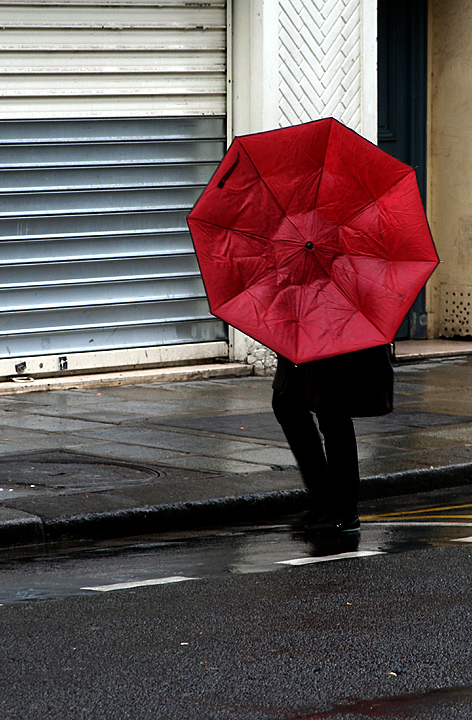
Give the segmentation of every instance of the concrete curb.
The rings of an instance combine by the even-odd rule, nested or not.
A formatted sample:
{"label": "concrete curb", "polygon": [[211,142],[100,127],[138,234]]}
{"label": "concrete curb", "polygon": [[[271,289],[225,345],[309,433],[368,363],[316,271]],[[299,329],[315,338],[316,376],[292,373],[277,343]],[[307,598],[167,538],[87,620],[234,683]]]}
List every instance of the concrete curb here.
{"label": "concrete curb", "polygon": [[165,382],[184,382],[221,377],[243,377],[252,375],[255,370],[252,366],[240,363],[209,363],[186,366],[180,366],[151,369],[141,369],[130,371],[115,372],[59,377],[31,378],[19,376],[13,380],[0,383],[0,396],[39,391],[108,387],[113,386]]}
{"label": "concrete curb", "polygon": [[[134,384],[199,380],[215,377],[241,377],[254,375],[254,367],[248,364],[231,362],[208,362],[190,365],[150,368],[139,368],[128,370],[60,376],[31,377],[19,375],[8,381],[0,381],[0,396],[40,391],[106,387],[128,384]],[[406,340],[397,344],[395,348],[394,361],[396,365],[440,359],[453,359],[472,355],[472,342],[439,340],[411,341]]]}
{"label": "concrete curb", "polygon": [[465,340],[442,340],[429,339],[427,340],[405,340],[399,341],[394,344],[394,362],[397,364],[414,363],[416,362],[453,359],[470,356],[472,353],[472,342]]}
{"label": "concrete curb", "polygon": [[360,500],[366,500],[418,493],[434,490],[467,485],[472,484],[472,462],[454,465],[415,469],[386,475],[379,475],[361,479]]}
{"label": "concrete curb", "polygon": [[21,517],[0,521],[0,548],[7,548],[27,546],[41,546],[46,544],[46,540],[43,520],[39,516],[31,515],[29,516],[23,512]]}
{"label": "concrete curb", "polygon": [[[294,489],[269,492],[263,492],[201,500],[115,510],[108,512],[76,514],[44,520],[36,516],[0,523],[0,547],[48,546],[57,543],[72,543],[123,538],[175,530],[180,531],[221,526],[233,524],[267,522],[298,513],[305,509],[307,491],[303,489]],[[385,475],[366,477],[361,480],[361,501],[467,485],[472,484],[472,463],[412,470]]]}

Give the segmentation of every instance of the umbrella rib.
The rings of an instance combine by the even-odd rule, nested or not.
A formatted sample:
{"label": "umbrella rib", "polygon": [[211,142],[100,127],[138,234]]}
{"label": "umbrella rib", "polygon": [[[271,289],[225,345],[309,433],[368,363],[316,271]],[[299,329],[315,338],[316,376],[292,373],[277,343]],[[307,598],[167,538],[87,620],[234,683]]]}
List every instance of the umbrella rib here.
{"label": "umbrella rib", "polygon": [[[271,239],[264,235],[260,235],[256,233],[243,229],[234,228],[235,231],[251,237],[257,238],[257,239],[269,241]],[[205,220],[200,219],[197,217],[192,218],[193,222],[198,222],[202,224],[207,225],[221,229],[227,231],[229,227]]]}
{"label": "umbrella rib", "polygon": [[[386,340],[385,335],[385,333],[372,319],[368,318],[365,314],[358,306],[358,305],[348,298],[347,298],[352,304],[356,309],[372,327],[374,327]],[[344,296],[344,294],[339,288],[338,289]]]}
{"label": "umbrella rib", "polygon": [[368,209],[378,202],[383,197],[395,187],[399,184],[403,182],[410,174],[416,171],[411,167],[411,171],[395,182],[388,188],[378,197],[374,198],[372,201],[355,212],[345,221],[341,224],[344,226],[349,224]]}
{"label": "umbrella rib", "polygon": [[320,263],[330,280],[333,285],[340,294],[363,316],[365,320],[377,330],[380,334],[385,335],[379,326],[365,315],[365,314],[355,301],[340,287],[333,277],[330,271],[325,266],[320,260]]}
{"label": "umbrella rib", "polygon": [[[254,302],[257,300],[248,289],[243,289],[245,290],[240,291],[234,295],[230,298],[221,303],[214,308],[218,312],[211,312],[218,317],[220,316],[216,313],[223,311],[224,312],[229,303],[230,305],[239,298],[246,296],[250,296]],[[261,318],[259,323],[263,324],[267,329],[267,324]],[[231,323],[234,327],[238,327],[232,320]]]}
{"label": "umbrella rib", "polygon": [[287,220],[299,236],[303,242],[304,238],[302,234],[287,214],[279,201],[273,192],[264,179],[260,174],[256,166],[244,145],[240,142],[241,148],[243,149],[249,161],[253,167],[256,173],[275,202],[280,210],[282,214]]}
{"label": "umbrella rib", "polygon": [[[325,169],[325,163],[323,163],[319,180],[313,207],[317,209],[318,203],[318,197],[322,184],[323,176]],[[332,130],[333,122],[334,118],[330,118],[330,123],[327,141],[326,140],[325,156],[325,160],[327,153],[329,144]]]}

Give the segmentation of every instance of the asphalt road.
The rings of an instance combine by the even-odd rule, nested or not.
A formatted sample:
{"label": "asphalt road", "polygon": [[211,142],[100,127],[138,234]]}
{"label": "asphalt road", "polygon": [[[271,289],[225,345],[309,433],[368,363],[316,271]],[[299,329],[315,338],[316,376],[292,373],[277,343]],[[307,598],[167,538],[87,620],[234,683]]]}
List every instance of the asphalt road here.
{"label": "asphalt road", "polygon": [[366,505],[360,542],[351,537],[345,544],[308,541],[285,525],[271,528],[235,528],[222,532],[143,538],[141,542],[61,552],[52,556],[13,558],[4,555],[0,562],[0,621],[2,625],[0,692],[0,718],[7,720],[53,719],[171,720],[362,718],[472,718],[472,586],[472,493],[465,489]]}

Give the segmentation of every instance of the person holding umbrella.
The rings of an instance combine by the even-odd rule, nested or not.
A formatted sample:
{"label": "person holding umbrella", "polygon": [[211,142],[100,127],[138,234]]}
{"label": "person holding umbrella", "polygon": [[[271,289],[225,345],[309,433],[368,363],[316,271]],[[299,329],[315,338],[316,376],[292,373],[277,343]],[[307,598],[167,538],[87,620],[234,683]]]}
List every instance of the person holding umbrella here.
{"label": "person holding umbrella", "polygon": [[[400,162],[332,117],[303,124],[235,138],[224,158],[187,218],[212,313],[276,352],[279,357],[272,406],[298,462],[305,483],[310,492],[311,511],[306,526],[340,532],[359,529],[357,506],[359,475],[353,417],[383,414],[391,410],[392,374],[388,348],[416,297],[439,262],[423,207],[414,168]],[[325,446],[312,417],[315,412]]]}

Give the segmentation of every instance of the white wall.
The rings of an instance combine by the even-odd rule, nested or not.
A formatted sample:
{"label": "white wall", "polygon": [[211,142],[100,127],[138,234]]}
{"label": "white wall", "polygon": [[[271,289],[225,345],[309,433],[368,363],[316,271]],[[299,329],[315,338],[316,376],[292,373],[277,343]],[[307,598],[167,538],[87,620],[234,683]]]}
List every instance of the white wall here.
{"label": "white wall", "polygon": [[[311,0],[237,0],[233,7],[233,46],[232,107],[233,135],[241,135],[314,120],[324,117],[334,117],[374,142],[377,138],[377,0],[326,0],[322,3]],[[270,374],[276,365],[273,353],[238,331],[232,331],[230,340],[234,359],[252,363],[257,374]]]}

